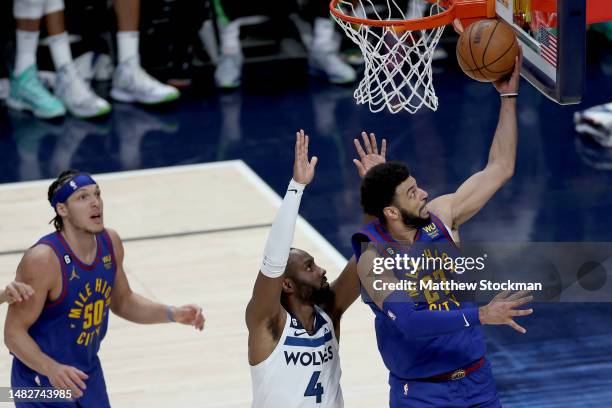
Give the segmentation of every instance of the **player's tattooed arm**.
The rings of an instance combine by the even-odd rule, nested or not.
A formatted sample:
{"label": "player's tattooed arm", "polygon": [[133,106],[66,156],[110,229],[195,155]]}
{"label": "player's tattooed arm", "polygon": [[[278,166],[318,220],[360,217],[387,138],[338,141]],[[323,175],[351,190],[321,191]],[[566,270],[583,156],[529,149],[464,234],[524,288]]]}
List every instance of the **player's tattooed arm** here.
{"label": "player's tattooed arm", "polygon": [[[484,169],[471,176],[459,187],[455,193],[444,195],[432,200],[428,206],[429,210],[437,215],[443,222],[454,230],[478,213],[499,189],[513,176],[516,162],[517,134],[516,98],[502,98],[498,123],[489,152],[488,160]],[[515,64],[515,68],[511,76],[507,79],[499,81],[494,84],[497,90],[502,94],[517,93],[520,76],[520,67],[522,63],[522,50]]]}
{"label": "player's tattooed arm", "polygon": [[370,243],[369,248],[365,250],[361,256],[357,265],[358,274],[361,285],[373,302],[382,310],[384,300],[394,292],[385,288],[388,286],[383,286],[379,283],[392,284],[396,284],[400,282],[390,270],[383,268],[382,273],[375,273],[374,268],[374,260],[379,256],[374,245]]}
{"label": "player's tattooed arm", "polygon": [[381,318],[387,319],[401,332],[408,336],[415,337],[431,337],[443,335],[470,328],[477,325],[496,325],[505,324],[524,334],[526,330],[514,321],[514,317],[526,316],[532,313],[532,309],[516,309],[531,301],[532,297],[521,291],[511,295],[505,292],[497,296],[486,306],[447,311],[431,310],[416,310],[414,303],[405,290],[397,290],[389,289],[389,284],[395,284],[399,282],[393,272],[383,267],[382,273],[375,273],[373,266],[374,260],[379,254],[371,247],[362,254],[358,263],[358,270],[361,283],[371,300],[383,314]]}
{"label": "player's tattooed arm", "polygon": [[133,292],[131,288],[123,267],[124,249],[120,238],[116,231],[111,229],[107,229],[112,241],[114,251],[117,262],[115,281],[111,297],[111,310],[117,315],[134,323],[147,324],[174,322],[192,326],[201,331],[204,327],[205,319],[202,313],[202,308],[194,304],[190,304],[178,307],[171,306],[153,301],[137,293]]}

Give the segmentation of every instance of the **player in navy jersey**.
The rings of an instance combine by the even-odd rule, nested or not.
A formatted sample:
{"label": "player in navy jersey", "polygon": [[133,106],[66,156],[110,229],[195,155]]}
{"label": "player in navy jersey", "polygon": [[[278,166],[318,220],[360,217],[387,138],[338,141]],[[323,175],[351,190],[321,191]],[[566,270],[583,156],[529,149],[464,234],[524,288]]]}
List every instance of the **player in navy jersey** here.
{"label": "player in navy jersey", "polygon": [[0,290],[0,304],[6,302],[10,304],[27,300],[33,295],[33,289],[28,285],[20,282],[12,281],[4,290]]}
{"label": "player in navy jersey", "polygon": [[124,249],[119,235],[113,230],[104,228],[102,199],[99,186],[89,175],[72,170],[61,173],[49,188],[48,199],[57,214],[53,221],[56,231],[43,237],[26,252],[17,269],[17,280],[31,285],[35,292],[29,301],[10,305],[5,324],[5,343],[14,356],[11,377],[12,387],[52,387],[72,390],[74,401],[49,405],[36,403],[16,403],[16,407],[110,407],[101,366],[97,354],[107,328],[109,310],[128,320],[142,324],[174,321],[203,329],[204,319],[200,308],[195,305],[173,307],[154,302],[132,292],[123,268]]}
{"label": "player in navy jersey", "polygon": [[363,176],[361,188],[361,201],[364,211],[376,218],[352,236],[352,244],[357,259],[363,299],[374,312],[378,347],[384,362],[389,371],[390,403],[391,408],[418,407],[501,407],[489,363],[485,358],[486,346],[478,325],[507,324],[522,333],[527,332],[512,319],[531,314],[531,309],[516,309],[532,299],[524,292],[498,294],[488,305],[482,307],[460,300],[452,291],[417,289],[398,290],[381,284],[415,282],[413,287],[421,288],[419,282],[440,282],[453,280],[453,271],[437,266],[423,266],[408,272],[390,266],[375,271],[374,267],[387,257],[407,256],[414,258],[458,257],[458,227],[474,216],[511,177],[514,171],[517,139],[516,108],[521,57],[518,57],[512,77],[493,84],[502,96],[499,122],[491,146],[487,165],[463,183],[456,192],[438,197],[429,202],[427,192],[420,187],[405,165],[397,162],[385,162],[383,153],[379,154],[374,136],[363,135],[365,150],[355,141],[361,160],[355,162]]}

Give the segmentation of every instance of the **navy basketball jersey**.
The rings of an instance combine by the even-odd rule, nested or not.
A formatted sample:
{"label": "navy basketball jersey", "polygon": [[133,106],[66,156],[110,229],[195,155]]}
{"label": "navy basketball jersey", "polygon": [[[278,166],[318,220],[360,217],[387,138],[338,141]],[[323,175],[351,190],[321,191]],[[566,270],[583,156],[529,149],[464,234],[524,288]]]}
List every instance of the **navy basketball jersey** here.
{"label": "navy basketball jersey", "polygon": [[[386,366],[392,375],[405,379],[419,379],[451,371],[464,366],[482,357],[486,351],[484,339],[478,327],[469,327],[449,334],[432,337],[409,337],[398,330],[389,316],[379,309],[362,287],[362,300],[371,307],[375,315],[375,326],[379,351]],[[415,245],[408,247],[394,240],[382,224],[378,220],[367,224],[352,237],[353,250],[358,261],[362,251],[362,243],[367,242],[381,243],[377,247],[380,256],[406,255],[413,258],[439,256],[457,256],[459,251],[446,227],[435,215],[431,214],[431,223],[419,229],[415,237]],[[460,302],[451,291],[418,290],[406,293],[408,301],[406,307],[410,307],[417,311],[422,310],[446,311],[477,307],[474,303]],[[405,272],[393,271],[399,280],[435,281],[452,280],[449,271],[432,268],[422,268],[414,278],[408,277]],[[441,248],[438,254],[436,248]]]}
{"label": "navy basketball jersey", "polygon": [[57,231],[40,239],[37,244],[47,245],[53,249],[61,264],[62,282],[62,293],[56,301],[46,303],[42,312],[37,320],[29,329],[29,333],[41,350],[59,363],[73,366],[85,372],[91,371],[98,363],[97,354],[101,343],[106,333],[111,300],[111,295],[116,273],[116,262],[110,238],[106,230],[95,236],[97,247],[97,255],[92,264],[85,264],[74,254],[61,234]]}

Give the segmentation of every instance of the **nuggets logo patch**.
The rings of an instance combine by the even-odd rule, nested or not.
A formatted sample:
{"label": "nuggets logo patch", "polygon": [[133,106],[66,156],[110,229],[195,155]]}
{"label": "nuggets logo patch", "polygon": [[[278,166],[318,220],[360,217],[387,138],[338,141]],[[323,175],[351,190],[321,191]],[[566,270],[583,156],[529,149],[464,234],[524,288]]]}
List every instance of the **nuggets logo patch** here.
{"label": "nuggets logo patch", "polygon": [[111,255],[107,255],[102,258],[102,259],[104,267],[106,270],[110,270],[112,267],[112,259]]}
{"label": "nuggets logo patch", "polygon": [[423,228],[424,232],[431,238],[436,238],[440,235],[434,223],[432,223],[424,227]]}

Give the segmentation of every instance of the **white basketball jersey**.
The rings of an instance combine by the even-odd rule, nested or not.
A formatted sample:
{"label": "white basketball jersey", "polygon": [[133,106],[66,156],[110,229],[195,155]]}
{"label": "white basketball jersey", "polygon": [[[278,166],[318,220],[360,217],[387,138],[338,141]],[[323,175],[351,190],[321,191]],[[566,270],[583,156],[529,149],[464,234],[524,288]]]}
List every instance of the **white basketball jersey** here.
{"label": "white basketball jersey", "polygon": [[315,307],[314,335],[309,335],[298,320],[289,313],[282,334],[276,347],[268,358],[255,366],[251,366],[251,372],[253,391],[253,401],[252,408],[342,408],[344,404],[340,383],[341,372],[338,343],[334,331],[333,323],[327,314],[319,308]]}

